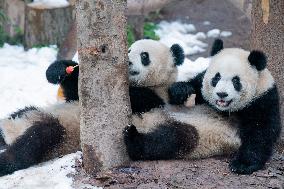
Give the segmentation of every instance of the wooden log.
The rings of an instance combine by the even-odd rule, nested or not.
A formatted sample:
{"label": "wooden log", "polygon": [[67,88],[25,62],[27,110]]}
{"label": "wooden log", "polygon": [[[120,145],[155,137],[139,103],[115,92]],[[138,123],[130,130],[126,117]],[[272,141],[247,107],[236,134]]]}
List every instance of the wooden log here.
{"label": "wooden log", "polygon": [[[253,0],[252,17],[252,22],[251,43],[252,49],[260,49],[264,51],[268,56],[268,67],[272,72],[277,84],[280,93],[281,101],[282,128],[284,128],[283,119],[284,121],[284,52],[284,0],[276,0],[272,1],[266,0]],[[282,138],[284,141],[284,129],[282,129]]]}
{"label": "wooden log", "polygon": [[34,46],[39,46],[53,44],[60,46],[66,36],[71,25],[73,20],[72,13],[72,6],[66,6],[58,8],[43,4],[30,3],[26,7],[25,26],[25,30],[24,39],[26,48],[30,48]]}
{"label": "wooden log", "polygon": [[125,15],[126,9],[126,0],[79,0],[76,5],[77,15],[76,13],[78,40],[78,48],[80,64],[79,94],[81,109],[81,119],[80,123],[81,131],[81,145],[83,153],[83,162],[85,171],[90,174],[95,174],[99,171],[103,171],[123,164],[129,160],[123,140],[122,129],[130,123],[130,107],[128,81],[128,73],[127,75],[128,66],[126,34],[126,19]]}

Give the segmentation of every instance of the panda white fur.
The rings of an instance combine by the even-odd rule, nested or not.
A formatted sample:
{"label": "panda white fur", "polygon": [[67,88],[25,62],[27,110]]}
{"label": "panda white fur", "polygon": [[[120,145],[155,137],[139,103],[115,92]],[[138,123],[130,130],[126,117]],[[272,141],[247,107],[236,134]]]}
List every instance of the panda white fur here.
{"label": "panda white fur", "polygon": [[[263,52],[257,51],[253,51],[249,52],[242,49],[235,48],[223,49],[223,42],[220,40],[216,40],[212,49],[212,59],[208,69],[191,80],[187,82],[178,82],[173,84],[169,90],[169,99],[171,104],[183,104],[190,94],[195,93],[197,105],[191,110],[188,110],[183,113],[168,113],[174,118],[173,122],[168,120],[145,133],[141,132],[133,125],[125,129],[124,134],[126,145],[131,158],[135,160],[144,159],[149,160],[198,157],[203,156],[210,155],[213,151],[220,154],[224,153],[224,147],[227,146],[227,150],[233,152],[237,150],[230,164],[231,171],[241,174],[249,174],[264,167],[265,164],[271,156],[273,147],[278,138],[281,129],[280,122],[278,92],[273,78],[266,67],[266,58]],[[220,148],[214,149],[214,145],[218,144],[218,137],[225,141]],[[214,121],[204,121],[213,118],[222,119],[215,122],[217,125],[211,125]],[[208,144],[207,148],[201,148],[200,144],[204,142]],[[231,133],[226,137],[226,132]],[[200,115],[204,114],[203,119]]]}

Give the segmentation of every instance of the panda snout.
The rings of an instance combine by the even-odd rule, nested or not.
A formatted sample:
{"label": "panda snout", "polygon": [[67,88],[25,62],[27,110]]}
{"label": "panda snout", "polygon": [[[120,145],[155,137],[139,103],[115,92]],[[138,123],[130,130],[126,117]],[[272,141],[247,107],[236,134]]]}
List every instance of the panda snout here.
{"label": "panda snout", "polygon": [[216,93],[218,96],[219,97],[222,99],[228,96],[228,93],[224,92],[218,92]]}

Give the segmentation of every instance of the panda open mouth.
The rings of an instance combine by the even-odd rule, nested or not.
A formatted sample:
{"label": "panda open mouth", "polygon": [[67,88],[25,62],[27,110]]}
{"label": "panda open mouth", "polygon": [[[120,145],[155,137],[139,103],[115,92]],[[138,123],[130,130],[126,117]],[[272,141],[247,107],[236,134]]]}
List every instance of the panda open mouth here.
{"label": "panda open mouth", "polygon": [[232,100],[227,101],[220,99],[222,100],[216,100],[216,102],[217,106],[222,107],[227,107],[231,104]]}
{"label": "panda open mouth", "polygon": [[130,75],[134,76],[139,74],[139,72],[130,70],[129,73]]}

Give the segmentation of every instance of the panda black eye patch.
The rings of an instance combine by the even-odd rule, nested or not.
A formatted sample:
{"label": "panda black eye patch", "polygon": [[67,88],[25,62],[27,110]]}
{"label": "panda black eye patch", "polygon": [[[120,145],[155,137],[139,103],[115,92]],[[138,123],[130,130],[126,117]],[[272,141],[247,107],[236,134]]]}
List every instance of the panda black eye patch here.
{"label": "panda black eye patch", "polygon": [[148,66],[150,63],[149,55],[148,52],[143,52],[139,55],[141,56],[141,61],[144,66]]}
{"label": "panda black eye patch", "polygon": [[234,87],[236,91],[241,91],[242,87],[242,84],[241,84],[239,76],[236,76],[232,78],[232,82]]}
{"label": "panda black eye patch", "polygon": [[219,72],[217,73],[216,73],[214,77],[213,77],[211,81],[211,85],[214,87],[216,87],[217,84],[221,78],[221,76]]}

